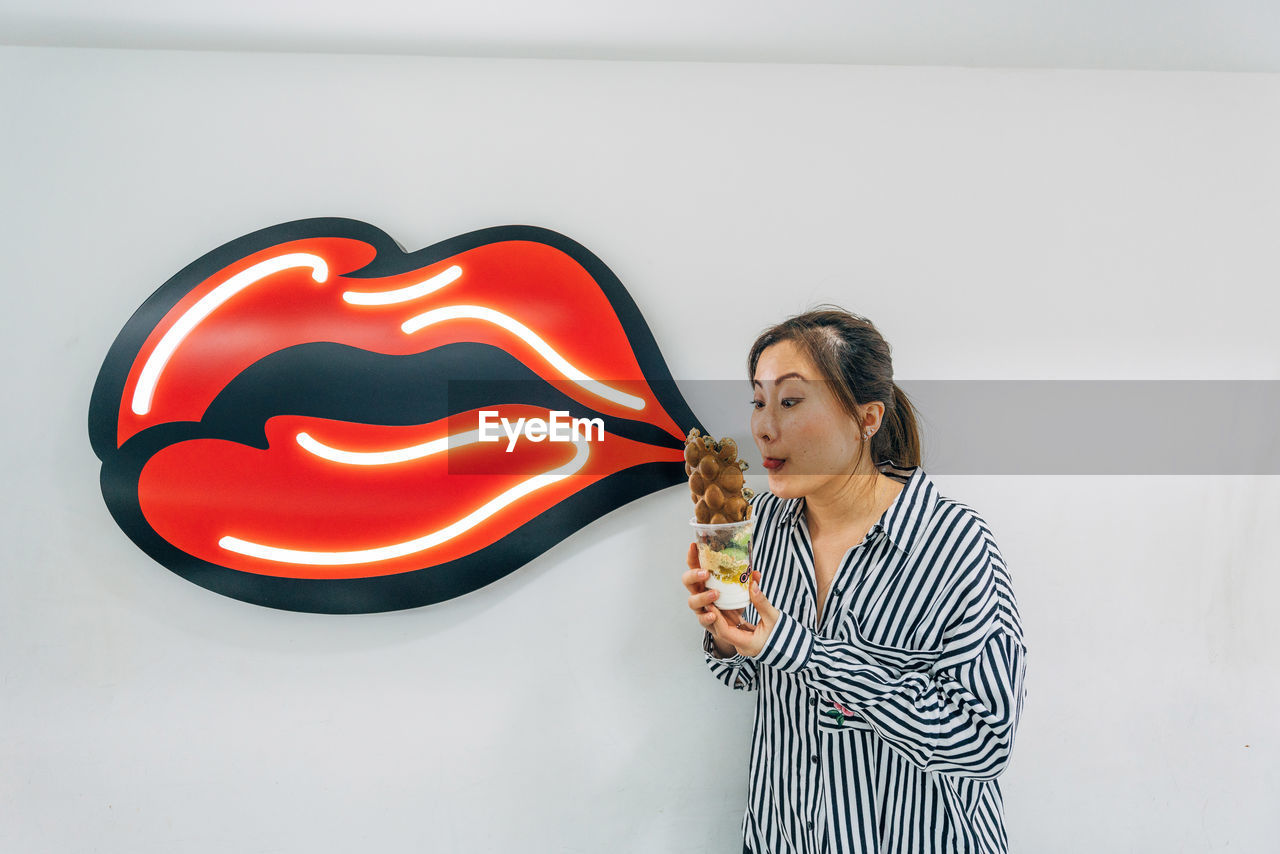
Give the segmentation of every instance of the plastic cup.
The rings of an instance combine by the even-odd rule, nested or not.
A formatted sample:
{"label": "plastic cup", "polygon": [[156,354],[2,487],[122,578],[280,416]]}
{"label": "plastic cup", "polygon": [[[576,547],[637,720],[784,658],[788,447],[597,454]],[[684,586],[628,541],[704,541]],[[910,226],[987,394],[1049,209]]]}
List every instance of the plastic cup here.
{"label": "plastic cup", "polygon": [[744,608],[750,603],[749,592],[751,565],[751,545],[755,519],[719,524],[699,523],[695,518],[690,520],[694,531],[701,569],[709,574],[704,586],[719,591],[720,595],[714,603],[721,610],[734,610]]}

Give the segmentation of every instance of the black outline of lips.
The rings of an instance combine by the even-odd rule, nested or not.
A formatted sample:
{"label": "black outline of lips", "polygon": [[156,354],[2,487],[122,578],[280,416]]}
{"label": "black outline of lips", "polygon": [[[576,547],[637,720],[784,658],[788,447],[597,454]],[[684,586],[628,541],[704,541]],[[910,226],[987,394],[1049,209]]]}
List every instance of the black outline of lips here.
{"label": "black outline of lips", "polygon": [[[170,422],[150,426],[116,447],[119,414],[128,373],[150,333],[185,295],[213,274],[244,257],[288,241],[321,237],[351,238],[365,242],[377,251],[372,263],[346,276],[381,277],[421,268],[482,245],[513,240],[537,242],[565,252],[594,279],[621,324],[642,373],[659,404],[686,435],[690,427],[702,427],[679,392],[647,324],[621,282],[600,259],[576,241],[548,229],[524,225],[497,226],[460,235],[409,254],[375,225],[344,218],[311,218],[268,227],[228,242],[192,262],[156,290],[125,324],[106,355],[91,396],[87,423],[91,445],[102,464],[100,480],[104,501],[117,524],[138,547],[163,566],[206,589],[250,603],[286,610],[317,613],[369,613],[412,608],[444,601],[478,589],[508,575],[600,517],[640,497],[686,481],[683,461],[645,464],[615,472],[539,514],[493,544],[449,562],[398,574],[348,579],[296,579],[240,571],[195,558],[166,541],[145,521],[136,490],[145,463],[162,448],[190,439],[217,437],[265,448],[264,420],[249,423],[215,400],[200,422]],[[486,362],[527,390],[534,375],[502,350],[479,344],[452,344],[434,349],[447,364]],[[285,348],[259,361],[230,382],[224,390],[276,356],[310,365],[321,375],[332,366],[335,353],[357,359],[363,351],[318,342]],[[682,449],[684,443],[650,424],[606,417],[608,430],[656,445]],[[579,411],[583,410],[545,383],[545,397],[538,402]],[[263,412],[249,413],[249,421],[278,413],[267,400]],[[322,362],[311,349],[327,348]]]}

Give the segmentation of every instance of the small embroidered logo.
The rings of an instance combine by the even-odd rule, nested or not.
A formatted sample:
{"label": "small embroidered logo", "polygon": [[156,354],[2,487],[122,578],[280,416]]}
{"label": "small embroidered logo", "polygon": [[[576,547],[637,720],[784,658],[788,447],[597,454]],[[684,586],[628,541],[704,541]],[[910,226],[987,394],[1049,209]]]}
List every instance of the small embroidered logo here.
{"label": "small embroidered logo", "polygon": [[846,717],[853,717],[853,711],[836,702],[832,701],[833,709],[829,709],[824,713],[834,719],[839,725],[843,725],[846,721]]}

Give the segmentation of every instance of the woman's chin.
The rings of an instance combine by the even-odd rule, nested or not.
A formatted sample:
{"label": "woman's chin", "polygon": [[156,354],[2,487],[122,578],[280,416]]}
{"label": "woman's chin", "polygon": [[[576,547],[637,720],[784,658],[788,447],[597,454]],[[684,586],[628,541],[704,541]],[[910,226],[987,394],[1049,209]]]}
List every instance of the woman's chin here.
{"label": "woman's chin", "polygon": [[799,497],[804,494],[803,485],[803,480],[791,475],[768,472],[768,479],[769,491],[775,496],[781,499],[787,499]]}

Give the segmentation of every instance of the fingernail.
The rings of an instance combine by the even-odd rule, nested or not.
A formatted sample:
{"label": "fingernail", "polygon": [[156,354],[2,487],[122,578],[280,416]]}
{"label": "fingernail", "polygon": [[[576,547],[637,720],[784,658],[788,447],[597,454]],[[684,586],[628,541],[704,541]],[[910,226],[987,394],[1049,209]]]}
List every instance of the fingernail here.
{"label": "fingernail", "polygon": [[700,579],[704,579],[708,577],[707,571],[703,570],[699,570],[696,576]]}

